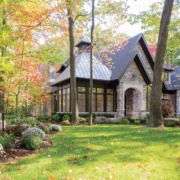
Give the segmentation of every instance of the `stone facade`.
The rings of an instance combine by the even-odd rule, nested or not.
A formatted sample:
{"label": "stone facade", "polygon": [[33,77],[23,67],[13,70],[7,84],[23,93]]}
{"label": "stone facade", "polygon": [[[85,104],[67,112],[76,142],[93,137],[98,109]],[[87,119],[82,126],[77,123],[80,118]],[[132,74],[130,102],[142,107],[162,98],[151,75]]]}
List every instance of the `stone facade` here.
{"label": "stone facade", "polygon": [[144,52],[140,44],[138,42],[137,45],[135,48],[135,49],[138,53],[138,54],[143,62],[144,62],[144,63],[146,67],[146,71],[147,69],[149,76],[150,74],[151,79],[153,79],[153,71],[150,65]]}
{"label": "stone facade", "polygon": [[176,101],[176,117],[180,117],[180,88],[177,92]]}
{"label": "stone facade", "polygon": [[135,62],[133,60],[132,62],[126,71],[121,79],[118,87],[117,88],[117,116],[120,117],[124,117],[125,115],[129,117],[136,118],[140,118],[145,116],[146,114],[146,85],[142,76]]}

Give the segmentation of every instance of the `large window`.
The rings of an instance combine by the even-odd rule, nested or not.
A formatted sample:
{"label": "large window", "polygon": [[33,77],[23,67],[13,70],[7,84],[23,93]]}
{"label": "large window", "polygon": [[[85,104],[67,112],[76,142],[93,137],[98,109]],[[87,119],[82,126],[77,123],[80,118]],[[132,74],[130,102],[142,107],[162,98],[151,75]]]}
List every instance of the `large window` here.
{"label": "large window", "polygon": [[61,88],[59,91],[59,112],[61,112]]}
{"label": "large window", "polygon": [[113,112],[113,89],[107,89],[106,102],[106,108],[107,112]]}
{"label": "large window", "polygon": [[78,87],[78,104],[79,112],[85,112],[86,110],[86,88],[84,87]]}
{"label": "large window", "polygon": [[63,102],[62,103],[63,107],[62,111],[65,112],[69,112],[70,110],[70,88],[65,88],[64,90],[63,88],[63,93],[62,98],[63,96]]}
{"label": "large window", "polygon": [[104,89],[102,88],[97,88],[97,103],[96,101],[97,105],[96,103],[97,107],[96,110],[97,108],[97,112],[103,112],[104,110]]}

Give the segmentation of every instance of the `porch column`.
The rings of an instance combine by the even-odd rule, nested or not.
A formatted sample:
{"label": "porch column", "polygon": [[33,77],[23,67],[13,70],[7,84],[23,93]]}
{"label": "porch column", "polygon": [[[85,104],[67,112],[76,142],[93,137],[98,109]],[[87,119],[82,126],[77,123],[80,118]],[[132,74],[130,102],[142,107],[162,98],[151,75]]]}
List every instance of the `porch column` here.
{"label": "porch column", "polygon": [[124,116],[124,110],[125,112],[124,105],[124,98],[123,85],[121,82],[117,87],[116,91],[117,89],[117,118],[125,117]]}

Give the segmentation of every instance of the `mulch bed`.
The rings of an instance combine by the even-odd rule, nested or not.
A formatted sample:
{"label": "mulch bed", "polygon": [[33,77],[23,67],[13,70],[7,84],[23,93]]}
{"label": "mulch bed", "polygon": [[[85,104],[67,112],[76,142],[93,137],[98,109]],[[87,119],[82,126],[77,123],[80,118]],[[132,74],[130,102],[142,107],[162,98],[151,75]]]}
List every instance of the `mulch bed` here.
{"label": "mulch bed", "polygon": [[49,137],[49,133],[43,140],[43,142],[41,148],[36,150],[29,150],[25,149],[25,147],[21,145],[21,144],[18,138],[15,139],[11,148],[6,149],[6,151],[1,155],[0,156],[0,164],[9,164],[14,163],[19,160],[23,157],[28,156],[31,154],[32,154],[43,151],[45,149],[49,148],[52,144],[52,142],[50,138]]}

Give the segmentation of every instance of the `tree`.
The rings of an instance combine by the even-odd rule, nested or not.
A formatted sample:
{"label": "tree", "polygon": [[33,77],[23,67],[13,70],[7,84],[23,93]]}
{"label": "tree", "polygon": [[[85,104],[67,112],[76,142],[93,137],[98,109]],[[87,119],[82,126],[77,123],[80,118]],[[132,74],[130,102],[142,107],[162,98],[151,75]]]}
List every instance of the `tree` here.
{"label": "tree", "polygon": [[[163,6],[163,2],[164,1],[160,0],[151,5],[149,11],[142,11],[140,14],[136,15],[131,15],[130,22],[131,20],[132,24],[141,22],[140,23],[142,24],[141,27],[144,31],[144,35],[147,41],[150,46],[155,46],[157,42],[158,37],[159,25],[161,17],[161,10]],[[165,60],[166,63],[174,65],[177,65],[176,60],[180,50],[180,33],[179,29],[180,19],[180,10],[179,1],[175,0],[172,12],[172,16],[170,25],[169,26],[169,34],[167,42]]]}
{"label": "tree", "polygon": [[75,69],[75,59],[74,50],[75,46],[74,39],[74,22],[72,14],[72,7],[73,9],[71,2],[72,4],[71,0],[67,0],[67,7],[68,15],[69,31],[69,35],[70,53],[70,72],[71,76],[70,81],[71,101],[72,120],[73,123],[77,123],[79,122],[78,117],[78,113],[77,96],[76,84]]}
{"label": "tree", "polygon": [[149,125],[153,127],[156,127],[163,126],[162,109],[161,111],[162,101],[161,97],[162,93],[162,77],[164,60],[166,49],[166,44],[168,37],[168,25],[170,24],[170,20],[173,6],[174,0],[168,1],[170,0],[165,0],[164,5],[163,11],[162,12],[160,26],[158,39],[157,48],[155,59],[154,69],[153,80],[151,95],[151,100],[150,105],[151,103],[150,114],[150,121]]}
{"label": "tree", "polygon": [[90,56],[90,86],[89,101],[89,125],[92,125],[92,107],[93,91],[93,48],[94,44],[93,40],[94,26],[94,8],[95,10],[94,4],[94,0],[92,0],[92,23],[91,27],[92,25],[91,30],[91,41]]}

